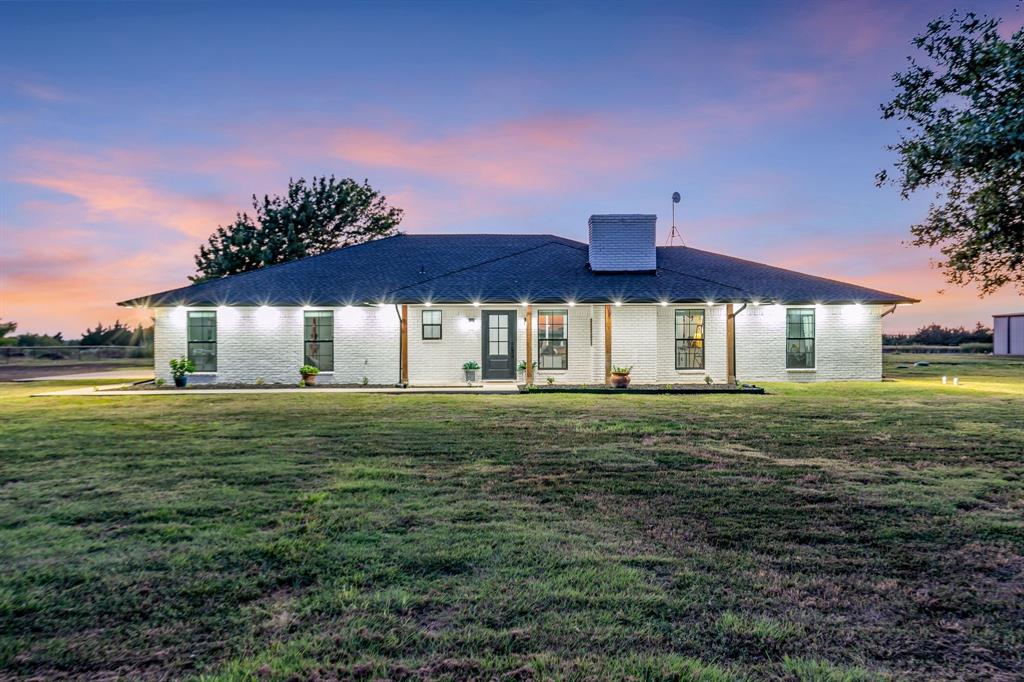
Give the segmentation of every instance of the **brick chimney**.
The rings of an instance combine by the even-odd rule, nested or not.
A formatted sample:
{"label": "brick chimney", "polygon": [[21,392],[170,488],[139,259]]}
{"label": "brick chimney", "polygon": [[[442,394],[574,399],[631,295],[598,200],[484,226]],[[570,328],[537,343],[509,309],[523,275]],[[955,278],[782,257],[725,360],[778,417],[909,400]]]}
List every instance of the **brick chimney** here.
{"label": "brick chimney", "polygon": [[656,215],[634,214],[611,214],[609,215],[591,215],[589,221],[589,265],[594,272],[656,271],[656,254],[655,245]]}

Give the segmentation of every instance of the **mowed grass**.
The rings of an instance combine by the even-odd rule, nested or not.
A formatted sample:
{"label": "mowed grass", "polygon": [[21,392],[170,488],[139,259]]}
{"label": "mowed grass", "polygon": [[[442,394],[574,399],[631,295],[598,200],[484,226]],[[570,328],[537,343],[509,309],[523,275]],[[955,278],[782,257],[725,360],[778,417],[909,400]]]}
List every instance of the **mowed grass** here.
{"label": "mowed grass", "polygon": [[553,395],[472,396],[301,394],[28,398],[42,386],[0,385],[0,677],[275,679],[572,679],[701,680],[1015,679],[1024,663],[1024,362],[955,356],[962,387],[940,386],[941,365],[895,369],[905,358],[886,358],[894,382],[771,386],[768,396],[639,396]]}

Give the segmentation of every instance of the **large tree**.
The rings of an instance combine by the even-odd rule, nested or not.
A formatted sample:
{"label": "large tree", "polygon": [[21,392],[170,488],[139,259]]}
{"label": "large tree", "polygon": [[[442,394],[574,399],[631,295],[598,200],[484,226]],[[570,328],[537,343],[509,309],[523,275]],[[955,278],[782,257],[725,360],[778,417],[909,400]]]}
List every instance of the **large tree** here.
{"label": "large tree", "polygon": [[898,154],[894,173],[879,172],[878,184],[896,184],[904,198],[921,189],[932,188],[937,194],[924,221],[911,227],[914,245],[938,248],[943,258],[937,263],[951,284],[977,283],[983,296],[1009,284],[1024,292],[1024,28],[1005,40],[998,32],[999,19],[954,14],[931,22],[912,42],[921,54],[908,58],[909,68],[892,76],[897,90],[892,100],[882,105],[883,118],[906,122],[898,143],[889,147]]}
{"label": "large tree", "polygon": [[240,212],[232,225],[218,227],[195,257],[198,274],[189,279],[196,282],[264,267],[395,234],[403,213],[401,209],[388,206],[386,198],[373,189],[365,179],[362,184],[351,179],[338,180],[333,176],[313,179],[308,183],[303,179],[290,180],[286,196],[264,196],[261,202],[254,194],[252,198],[254,217]]}

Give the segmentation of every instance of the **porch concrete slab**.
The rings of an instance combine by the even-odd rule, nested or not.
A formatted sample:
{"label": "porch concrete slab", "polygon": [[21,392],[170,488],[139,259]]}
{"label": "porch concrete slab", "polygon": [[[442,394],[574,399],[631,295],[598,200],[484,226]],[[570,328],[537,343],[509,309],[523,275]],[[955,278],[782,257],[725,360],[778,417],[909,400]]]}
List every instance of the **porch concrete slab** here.
{"label": "porch concrete slab", "polygon": [[289,393],[297,394],[316,393],[347,394],[391,394],[395,395],[414,394],[507,394],[518,393],[518,386],[514,384],[505,384],[462,386],[412,386],[405,388],[392,387],[312,388],[220,389],[164,389],[123,391],[117,390],[133,385],[128,383],[91,387],[79,387],[32,394],[33,397],[82,396],[126,396],[217,395]]}

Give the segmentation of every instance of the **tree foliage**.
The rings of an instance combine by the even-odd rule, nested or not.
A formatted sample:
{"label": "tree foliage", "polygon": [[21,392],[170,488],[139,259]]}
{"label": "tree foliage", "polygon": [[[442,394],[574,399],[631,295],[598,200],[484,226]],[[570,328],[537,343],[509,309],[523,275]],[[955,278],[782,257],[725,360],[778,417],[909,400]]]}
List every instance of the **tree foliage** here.
{"label": "tree foliage", "polygon": [[962,326],[958,327],[944,327],[938,324],[932,324],[920,327],[914,334],[895,334],[883,336],[883,344],[888,345],[936,345],[957,346],[963,343],[992,343],[993,339],[992,329],[978,322],[973,330],[969,330]]}
{"label": "tree foliage", "polygon": [[25,333],[18,336],[16,345],[20,347],[33,346],[61,346],[65,344],[61,331],[52,335],[46,334]]}
{"label": "tree foliage", "polygon": [[897,94],[882,107],[883,118],[900,120],[907,124],[897,144],[888,147],[899,155],[892,176],[884,170],[877,175],[878,184],[896,184],[904,199],[920,189],[931,188],[938,192],[925,221],[911,227],[914,245],[938,248],[943,258],[937,263],[951,284],[978,283],[983,296],[1009,284],[1024,292],[1024,28],[1007,40],[998,33],[999,19],[980,18],[973,14],[954,14],[928,23],[927,30],[911,42],[924,56],[908,58],[909,68],[893,76]]}
{"label": "tree foliage", "polygon": [[134,330],[117,319],[111,327],[105,327],[101,322],[94,328],[87,328],[79,343],[84,346],[119,345],[146,345],[138,341],[144,338],[145,330],[139,325]]}
{"label": "tree foliage", "polygon": [[198,274],[189,278],[197,282],[256,269],[395,234],[403,213],[401,209],[388,206],[386,198],[371,187],[365,179],[361,184],[351,179],[338,179],[316,176],[309,184],[305,179],[290,180],[286,196],[264,196],[261,202],[254,194],[252,200],[254,216],[240,212],[232,225],[218,227],[195,257]]}
{"label": "tree foliage", "polygon": [[0,346],[7,345],[14,345],[17,341],[12,337],[6,336],[15,332],[17,328],[17,323],[12,321],[4,322],[0,319]]}

